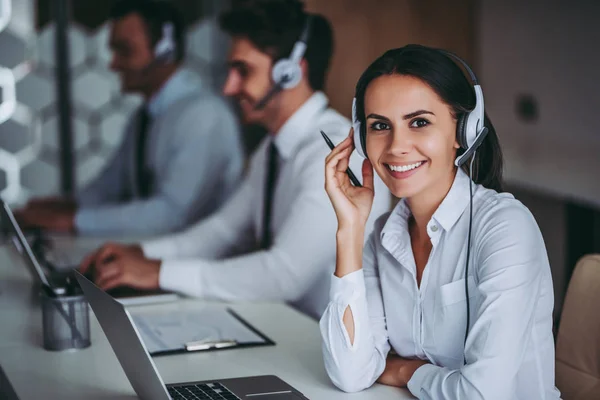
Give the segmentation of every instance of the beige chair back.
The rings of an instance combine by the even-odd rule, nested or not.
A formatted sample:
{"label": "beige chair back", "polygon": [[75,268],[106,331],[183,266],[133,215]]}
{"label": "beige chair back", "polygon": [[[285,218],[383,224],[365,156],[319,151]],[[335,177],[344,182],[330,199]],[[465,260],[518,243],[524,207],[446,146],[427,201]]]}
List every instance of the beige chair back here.
{"label": "beige chair back", "polygon": [[600,400],[600,255],[586,255],[578,261],[572,276],[565,299],[557,338],[556,359],[556,384],[564,400]]}

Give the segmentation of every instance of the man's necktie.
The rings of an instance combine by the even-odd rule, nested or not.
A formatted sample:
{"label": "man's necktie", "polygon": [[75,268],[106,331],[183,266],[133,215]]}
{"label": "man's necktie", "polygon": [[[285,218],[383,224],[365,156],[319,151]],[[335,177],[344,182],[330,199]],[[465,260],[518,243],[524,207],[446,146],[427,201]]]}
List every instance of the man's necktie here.
{"label": "man's necktie", "polygon": [[275,189],[278,172],[278,152],[274,141],[271,142],[268,152],[266,168],[266,177],[264,189],[263,225],[263,229],[261,241],[261,249],[269,249],[272,243],[271,220],[273,197]]}
{"label": "man's necktie", "polygon": [[150,120],[150,116],[146,106],[142,106],[139,111],[136,150],[136,181],[138,194],[141,198],[145,198],[149,197],[151,191],[152,181],[151,173],[146,164],[147,142],[147,135],[151,121]]}

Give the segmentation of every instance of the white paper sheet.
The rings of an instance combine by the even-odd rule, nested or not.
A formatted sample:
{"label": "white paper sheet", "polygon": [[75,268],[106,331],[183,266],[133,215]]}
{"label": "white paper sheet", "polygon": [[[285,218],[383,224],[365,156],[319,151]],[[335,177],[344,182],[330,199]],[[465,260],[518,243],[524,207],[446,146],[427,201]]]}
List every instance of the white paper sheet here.
{"label": "white paper sheet", "polygon": [[199,310],[190,311],[184,310],[170,313],[145,310],[130,310],[134,322],[142,337],[143,342],[150,353],[181,349],[185,349],[185,343],[200,341],[235,340],[238,344],[253,343],[259,344],[267,341],[247,327],[223,307],[207,307]]}

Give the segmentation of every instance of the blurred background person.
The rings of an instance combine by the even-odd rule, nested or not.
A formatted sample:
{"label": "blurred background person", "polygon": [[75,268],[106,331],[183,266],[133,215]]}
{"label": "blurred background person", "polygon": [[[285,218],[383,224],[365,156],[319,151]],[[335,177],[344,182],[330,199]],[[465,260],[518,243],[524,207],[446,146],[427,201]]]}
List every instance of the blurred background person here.
{"label": "blurred background person", "polygon": [[[181,233],[164,236],[135,245],[107,244],[86,259],[81,268],[85,273],[92,267],[95,282],[103,289],[122,286],[150,289],[160,288],[197,297],[230,301],[266,300],[285,301],[307,315],[318,319],[326,306],[329,283],[334,264],[336,219],[324,189],[323,160],[329,150],[319,131],[324,130],[336,144],[348,135],[350,125],[347,119],[329,107],[327,97],[322,91],[333,50],[333,37],[329,22],[323,16],[307,14],[298,0],[254,0],[221,16],[222,28],[234,38],[229,58],[229,73],[223,92],[238,102],[245,123],[261,124],[270,132],[253,155],[246,178],[229,201],[217,213]],[[373,211],[367,227],[390,207],[390,193],[378,179]],[[289,65],[292,49],[303,46],[299,42],[306,43],[306,52]],[[294,71],[285,79],[273,73],[282,63],[288,63],[286,71]],[[360,161],[357,157],[351,165],[360,177]]]}
{"label": "blurred background person", "polygon": [[99,176],[71,199],[62,197],[34,199],[16,214],[23,225],[57,231],[100,235],[157,234],[177,230],[214,212],[228,197],[239,181],[243,164],[243,155],[236,118],[224,100],[197,77],[180,68],[185,56],[184,24],[176,8],[168,2],[137,0],[122,0],[115,4],[109,14],[112,22],[109,45],[113,53],[111,69],[120,76],[123,93],[140,93],[145,101],[126,126],[126,135],[116,154]]}

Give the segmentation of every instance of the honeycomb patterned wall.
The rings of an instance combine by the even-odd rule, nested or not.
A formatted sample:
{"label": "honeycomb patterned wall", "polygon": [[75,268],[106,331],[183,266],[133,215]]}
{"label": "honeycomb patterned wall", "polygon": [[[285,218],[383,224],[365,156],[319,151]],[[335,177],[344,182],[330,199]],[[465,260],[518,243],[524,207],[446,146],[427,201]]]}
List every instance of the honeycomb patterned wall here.
{"label": "honeycomb patterned wall", "polygon": [[[0,84],[2,88],[0,99],[0,197],[9,203],[21,203],[30,197],[60,194],[58,115],[55,84],[54,24],[49,24],[40,32],[34,32],[30,6],[28,15],[19,15],[19,24],[13,22],[12,7],[31,0],[0,0]],[[130,114],[142,101],[136,96],[120,94],[118,78],[108,68],[110,53],[107,46],[109,27],[105,25],[92,32],[75,24],[69,24],[69,40],[74,142],[77,187],[84,185],[102,169],[122,140],[124,126]],[[184,68],[198,74],[216,88],[222,82],[223,64],[227,49],[227,39],[219,32],[214,18],[206,18],[190,27],[188,34],[188,56]],[[28,29],[12,29],[19,25],[28,25]]]}
{"label": "honeycomb patterned wall", "polygon": [[[31,123],[32,117],[30,110],[19,105],[16,100],[16,84],[18,72],[23,69],[24,47],[19,39],[11,31],[9,25],[13,15],[12,4],[11,0],[0,0],[0,50],[0,99],[0,148],[0,195],[7,198],[16,197],[19,191],[19,179],[20,165],[26,164],[32,152],[23,152],[23,142],[32,137],[36,130]],[[10,136],[11,131],[16,133],[20,138],[14,138]]]}

